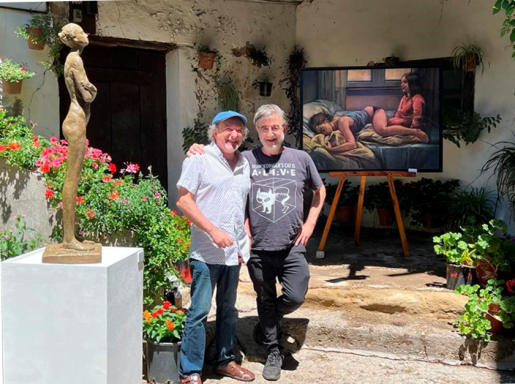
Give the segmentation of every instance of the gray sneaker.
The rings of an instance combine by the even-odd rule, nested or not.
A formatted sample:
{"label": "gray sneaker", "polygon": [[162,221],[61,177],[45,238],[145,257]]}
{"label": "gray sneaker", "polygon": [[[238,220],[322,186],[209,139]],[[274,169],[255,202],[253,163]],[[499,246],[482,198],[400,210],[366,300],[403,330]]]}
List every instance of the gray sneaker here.
{"label": "gray sneaker", "polygon": [[281,375],[281,370],[283,359],[279,351],[275,350],[268,355],[262,374],[263,378],[269,381],[278,381]]}

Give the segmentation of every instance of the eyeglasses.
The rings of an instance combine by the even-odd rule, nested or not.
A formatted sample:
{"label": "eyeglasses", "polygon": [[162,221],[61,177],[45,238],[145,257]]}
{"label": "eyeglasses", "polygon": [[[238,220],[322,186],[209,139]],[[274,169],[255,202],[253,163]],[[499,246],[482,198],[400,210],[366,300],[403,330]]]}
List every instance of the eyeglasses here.
{"label": "eyeglasses", "polygon": [[260,127],[258,127],[258,131],[263,134],[265,134],[269,132],[270,130],[275,134],[281,131],[282,127],[277,125],[275,125],[271,127],[264,126]]}

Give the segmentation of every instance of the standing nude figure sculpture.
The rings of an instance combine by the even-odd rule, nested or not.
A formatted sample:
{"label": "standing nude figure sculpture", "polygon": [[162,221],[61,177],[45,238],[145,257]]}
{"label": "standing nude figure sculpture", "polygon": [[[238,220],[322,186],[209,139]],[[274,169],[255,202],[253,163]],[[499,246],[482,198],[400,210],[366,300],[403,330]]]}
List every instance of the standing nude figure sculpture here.
{"label": "standing nude figure sculpture", "polygon": [[72,49],[66,59],[64,69],[64,77],[66,86],[70,95],[71,102],[68,113],[63,123],[63,134],[68,143],[67,168],[63,190],[63,227],[64,231],[63,248],[80,251],[94,250],[94,244],[87,242],[81,243],[75,236],[75,220],[77,192],[81,174],[86,145],[86,129],[90,116],[90,103],[96,98],[97,88],[89,82],[80,56],[85,46],[89,44],[88,36],[78,24],[70,23],[63,27],[59,35],[60,40]]}

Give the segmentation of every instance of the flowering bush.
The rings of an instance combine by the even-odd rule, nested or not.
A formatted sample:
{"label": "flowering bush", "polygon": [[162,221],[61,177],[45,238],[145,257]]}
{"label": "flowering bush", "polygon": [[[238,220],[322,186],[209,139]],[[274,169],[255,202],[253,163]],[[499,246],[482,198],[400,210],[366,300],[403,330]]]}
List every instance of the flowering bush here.
{"label": "flowering bush", "polygon": [[10,230],[4,229],[0,231],[0,256],[2,261],[12,257],[18,256],[22,254],[35,249],[43,243],[43,237],[33,229],[28,227],[25,220],[25,215],[17,215],[15,218],[15,228]]}
{"label": "flowering bush", "polygon": [[186,316],[184,310],[179,310],[168,301],[165,301],[162,306],[156,306],[151,312],[147,311],[143,311],[143,330],[147,340],[155,343],[166,342],[172,342],[181,340],[182,338]]}
{"label": "flowering bush", "polygon": [[25,67],[20,64],[13,62],[9,59],[0,59],[0,79],[10,82],[17,82],[21,80],[28,79],[32,78],[36,73],[30,71]]}
{"label": "flowering bush", "polygon": [[[96,239],[105,239],[114,234],[133,233],[135,245],[144,248],[145,254],[144,284],[146,305],[150,305],[158,298],[162,296],[162,292],[168,285],[167,276],[179,274],[174,265],[177,260],[187,260],[191,236],[190,231],[190,222],[167,207],[166,192],[156,177],[150,172],[144,177],[137,164],[127,163],[120,171],[108,154],[91,147],[87,143],[81,179],[79,184],[76,209],[78,225],[80,230],[79,234]],[[62,191],[66,170],[68,147],[67,142],[53,137],[48,140],[34,135],[22,118],[7,118],[5,111],[0,111],[0,154],[9,164],[17,164],[24,168],[38,168],[45,178],[46,186],[45,196],[56,211],[62,209]],[[55,227],[53,238],[58,240],[62,235],[59,227]]]}

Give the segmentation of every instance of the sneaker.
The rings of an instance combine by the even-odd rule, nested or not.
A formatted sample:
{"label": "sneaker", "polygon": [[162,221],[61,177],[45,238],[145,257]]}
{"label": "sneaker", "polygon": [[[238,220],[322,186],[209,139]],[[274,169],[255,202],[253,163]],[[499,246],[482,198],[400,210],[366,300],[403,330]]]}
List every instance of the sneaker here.
{"label": "sneaker", "polygon": [[283,359],[279,351],[274,349],[268,356],[262,374],[263,378],[269,381],[278,381],[281,375],[281,370]]}

